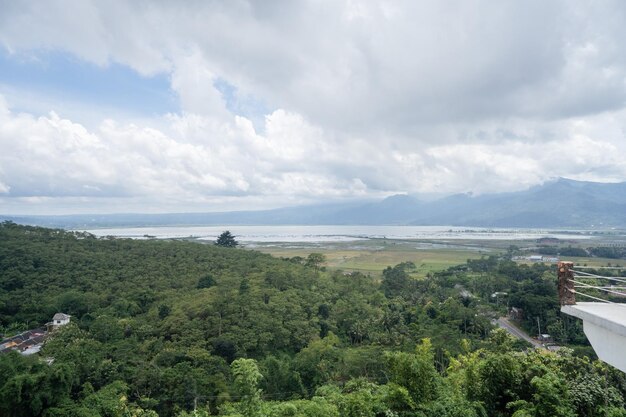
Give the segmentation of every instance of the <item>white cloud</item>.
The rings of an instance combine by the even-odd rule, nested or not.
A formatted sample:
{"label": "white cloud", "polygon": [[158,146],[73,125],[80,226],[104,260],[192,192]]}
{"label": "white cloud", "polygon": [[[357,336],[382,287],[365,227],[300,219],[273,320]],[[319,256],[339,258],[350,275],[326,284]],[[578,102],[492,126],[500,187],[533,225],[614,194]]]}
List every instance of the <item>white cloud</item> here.
{"label": "white cloud", "polygon": [[[398,192],[484,192],[520,189],[559,176],[595,180],[626,180],[626,168],[619,156],[626,154],[626,50],[622,47],[626,32],[626,6],[617,0],[591,5],[583,1],[490,2],[481,0],[468,3],[394,1],[224,2],[167,3],[66,1],[58,0],[43,4],[7,2],[0,16],[0,43],[11,51],[34,54],[46,49],[61,50],[104,67],[114,61],[145,75],[167,73],[180,102],[181,112],[139,122],[115,116],[90,124],[63,115],[64,100],[60,99],[55,113],[40,117],[40,108],[20,115],[10,111],[7,103],[0,103],[0,193],[6,198],[58,198],[75,205],[108,199],[111,207],[122,207],[120,200],[165,208],[213,208],[239,201],[241,206],[277,205],[320,198],[378,196]],[[273,106],[262,129],[228,105],[215,83],[222,79],[237,89],[238,95],[254,97]]]}
{"label": "white cloud", "polygon": [[[393,141],[376,144],[348,138],[339,139],[308,123],[299,115],[279,110],[268,116],[264,135],[257,134],[247,119],[240,117],[220,123],[209,117],[197,115],[169,115],[165,129],[106,121],[93,131],[53,113],[40,117],[11,113],[4,105],[0,107],[0,181],[3,203],[9,197],[25,203],[49,207],[60,204],[105,211],[129,210],[119,203],[125,199],[134,205],[148,207],[152,210],[203,210],[223,209],[239,198],[238,208],[255,208],[328,199],[379,196],[397,192],[482,192],[520,189],[559,176],[587,179],[618,179],[626,177],[626,165],[620,156],[626,154],[626,144],[611,141],[612,135],[620,139],[626,118],[621,114],[542,125],[541,131],[551,131],[555,139],[547,142],[513,139],[492,143],[483,140],[445,145],[426,145],[414,151],[398,150]],[[490,131],[468,136],[487,137]]]}
{"label": "white cloud", "polygon": [[214,118],[197,115],[169,115],[169,127],[164,132],[155,128],[106,120],[94,131],[54,114],[37,118],[27,114],[13,114],[4,106],[0,106],[0,147],[5,150],[0,156],[2,189],[11,187],[10,196],[24,198],[54,198],[87,197],[97,200],[138,197],[148,200],[161,198],[163,202],[179,201],[184,209],[198,199],[204,199],[211,210],[210,197],[266,195],[275,203],[289,196],[301,198],[363,195],[363,185],[354,179],[334,178],[331,172],[317,172],[311,167],[324,158],[317,133],[299,117],[280,110],[267,117],[267,136],[258,136],[248,120],[238,117],[229,122],[217,123]]}
{"label": "white cloud", "polygon": [[102,66],[112,61],[130,66],[143,74],[172,71],[172,85],[190,111],[204,113],[221,106],[213,86],[216,75],[279,106],[304,115],[309,120],[323,127],[363,132],[378,130],[412,134],[423,123],[445,123],[505,116],[559,117],[622,107],[626,96],[626,52],[621,45],[626,33],[624,3],[614,0],[595,6],[582,1],[492,2],[479,0],[471,3],[421,2],[317,1],[293,3],[244,1],[220,3],[203,2],[180,5],[175,3],[103,2],[57,0],[46,4],[10,3],[0,18],[0,41],[11,50],[63,49]]}
{"label": "white cloud", "polygon": [[228,114],[221,94],[214,86],[216,79],[215,74],[210,71],[210,65],[202,57],[198,52],[179,60],[176,64],[171,76],[171,83],[172,89],[178,93],[181,103],[183,111],[190,113],[200,114],[223,118]]}

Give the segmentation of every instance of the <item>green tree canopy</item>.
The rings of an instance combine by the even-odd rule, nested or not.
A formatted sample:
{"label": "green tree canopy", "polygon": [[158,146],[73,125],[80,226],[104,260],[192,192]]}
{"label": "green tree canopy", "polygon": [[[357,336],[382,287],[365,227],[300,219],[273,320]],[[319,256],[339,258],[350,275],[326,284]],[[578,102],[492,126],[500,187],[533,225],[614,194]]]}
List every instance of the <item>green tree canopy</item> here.
{"label": "green tree canopy", "polygon": [[491,317],[504,311],[491,296],[494,292],[508,292],[511,304],[525,311],[524,327],[535,329],[537,316],[558,339],[585,341],[581,323],[561,315],[551,266],[515,264],[504,256],[491,256],[414,279],[414,265],[407,263],[387,268],[381,277],[322,269],[319,258],[282,260],[251,250],[232,250],[180,240],[96,238],[88,234],[0,223],[0,331],[9,335],[45,324],[56,311],[71,312],[73,321],[49,334],[40,355],[24,356],[16,352],[0,353],[0,416],[13,417],[205,417],[212,414],[227,417],[555,417],[625,417],[626,377],[621,371],[584,356],[592,347],[524,351],[504,329],[491,332]]}
{"label": "green tree canopy", "polygon": [[235,247],[239,244],[238,243],[235,239],[235,238],[231,233],[230,231],[226,230],[218,237],[215,243],[217,246],[228,247]]}
{"label": "green tree canopy", "polygon": [[205,275],[204,275],[198,280],[197,287],[199,289],[205,288],[209,288],[213,286],[217,283],[213,276],[211,274],[207,274]]}
{"label": "green tree canopy", "polygon": [[310,254],[309,254],[305,261],[305,266],[314,267],[312,268],[319,269],[324,262],[326,262],[326,257],[324,254],[318,253],[312,253]]}

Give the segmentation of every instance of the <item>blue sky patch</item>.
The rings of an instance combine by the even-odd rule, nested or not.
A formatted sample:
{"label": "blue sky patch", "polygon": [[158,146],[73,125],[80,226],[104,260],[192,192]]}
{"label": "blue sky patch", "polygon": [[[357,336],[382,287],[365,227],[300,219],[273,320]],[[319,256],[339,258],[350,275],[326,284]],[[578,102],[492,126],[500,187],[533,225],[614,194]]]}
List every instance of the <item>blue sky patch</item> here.
{"label": "blue sky patch", "polygon": [[70,54],[60,52],[44,51],[28,54],[11,54],[0,48],[0,84],[10,85],[16,89],[39,92],[55,97],[61,100],[65,99],[87,103],[91,105],[111,107],[130,112],[138,115],[149,116],[179,111],[180,107],[178,97],[170,88],[169,74],[160,74],[146,78],[128,67],[115,63],[111,63],[103,67],[81,60]]}
{"label": "blue sky patch", "polygon": [[245,117],[252,121],[257,132],[264,132],[264,126],[265,116],[273,111],[263,101],[249,94],[242,94],[240,90],[235,86],[231,84],[223,78],[218,78],[213,84],[216,89],[220,92],[224,101],[227,110],[233,114]]}

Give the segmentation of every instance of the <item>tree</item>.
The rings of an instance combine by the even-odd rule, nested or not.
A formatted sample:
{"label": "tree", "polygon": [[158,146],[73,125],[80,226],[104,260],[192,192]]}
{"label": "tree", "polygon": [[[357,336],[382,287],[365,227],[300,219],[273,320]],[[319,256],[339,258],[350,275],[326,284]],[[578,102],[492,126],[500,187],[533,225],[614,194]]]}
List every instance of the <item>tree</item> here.
{"label": "tree", "polygon": [[[479,371],[480,380],[482,381],[482,391],[480,395],[482,401],[489,415],[507,415],[507,403],[513,403],[519,399],[518,393],[522,382],[522,367],[518,358],[509,353],[495,353],[487,356],[485,360],[480,364]],[[523,417],[523,412],[519,414]]]}
{"label": "tree", "polygon": [[312,253],[307,256],[305,263],[305,266],[312,267],[316,269],[319,269],[324,262],[326,262],[326,256],[320,253]]}
{"label": "tree", "polygon": [[549,372],[542,376],[535,376],[531,381],[531,385],[534,391],[532,397],[532,402],[521,400],[515,401],[507,405],[507,408],[518,409],[512,416],[517,417],[533,416],[536,417],[574,417],[576,414],[569,398],[567,386],[567,382],[562,376]]}
{"label": "tree", "polygon": [[392,267],[394,268],[388,267],[383,271],[383,276],[381,286],[381,288],[387,297],[390,298],[400,296],[405,293],[411,280],[406,270],[410,270],[415,269],[415,265],[411,262],[404,262]]}
{"label": "tree", "polygon": [[242,414],[246,417],[254,417],[260,415],[261,397],[261,391],[258,387],[260,381],[263,377],[258,368],[256,361],[252,359],[247,359],[241,358],[234,361],[231,365],[231,369],[234,379],[234,386],[240,399],[238,407]]}
{"label": "tree", "polygon": [[199,279],[196,287],[199,289],[205,288],[209,288],[217,284],[216,283],[216,282],[212,275],[208,274],[203,276]]}
{"label": "tree", "polygon": [[235,247],[239,244],[238,243],[235,239],[235,237],[229,232],[231,231],[226,230],[218,237],[216,243],[215,241],[215,245],[223,247]]}
{"label": "tree", "polygon": [[414,402],[418,404],[427,402],[435,398],[437,385],[439,381],[439,375],[434,365],[434,359],[430,339],[423,339],[422,343],[417,345],[414,353],[410,353],[395,351],[385,353],[386,367],[390,377],[390,381],[406,389]]}

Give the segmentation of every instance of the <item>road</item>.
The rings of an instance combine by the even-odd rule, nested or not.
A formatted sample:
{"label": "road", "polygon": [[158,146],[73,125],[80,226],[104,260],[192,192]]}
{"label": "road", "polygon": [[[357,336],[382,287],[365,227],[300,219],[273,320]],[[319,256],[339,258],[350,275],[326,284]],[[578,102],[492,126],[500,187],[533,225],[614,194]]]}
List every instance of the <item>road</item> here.
{"label": "road", "polygon": [[509,321],[506,317],[500,317],[496,322],[498,326],[506,330],[512,335],[516,337],[524,340],[530,343],[537,348],[545,348],[542,344],[529,336],[529,335]]}

